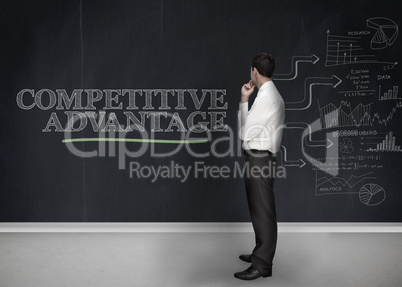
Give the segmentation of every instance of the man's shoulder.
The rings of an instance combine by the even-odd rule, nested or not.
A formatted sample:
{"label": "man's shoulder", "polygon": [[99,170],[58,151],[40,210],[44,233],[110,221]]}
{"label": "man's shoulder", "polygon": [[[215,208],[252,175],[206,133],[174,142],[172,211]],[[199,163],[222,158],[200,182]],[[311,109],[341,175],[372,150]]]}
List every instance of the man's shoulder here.
{"label": "man's shoulder", "polygon": [[273,82],[271,81],[266,83],[269,84],[265,86],[264,89],[260,90],[259,97],[257,97],[262,99],[260,100],[264,100],[267,101],[271,103],[279,103],[283,102],[283,99],[280,93]]}

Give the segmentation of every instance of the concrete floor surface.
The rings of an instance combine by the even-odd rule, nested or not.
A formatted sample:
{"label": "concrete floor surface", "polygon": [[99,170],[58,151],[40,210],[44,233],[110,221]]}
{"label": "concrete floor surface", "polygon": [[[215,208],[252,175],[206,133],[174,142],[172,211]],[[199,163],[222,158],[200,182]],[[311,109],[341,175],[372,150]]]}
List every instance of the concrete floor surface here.
{"label": "concrete floor surface", "polygon": [[321,287],[402,287],[402,233],[279,233],[277,249],[273,269],[273,277],[246,282],[232,277],[235,272],[245,269],[250,265],[239,260],[237,255],[251,251],[254,238],[252,233],[0,233],[0,287],[94,286],[153,286],[157,287],[200,286],[232,286]]}

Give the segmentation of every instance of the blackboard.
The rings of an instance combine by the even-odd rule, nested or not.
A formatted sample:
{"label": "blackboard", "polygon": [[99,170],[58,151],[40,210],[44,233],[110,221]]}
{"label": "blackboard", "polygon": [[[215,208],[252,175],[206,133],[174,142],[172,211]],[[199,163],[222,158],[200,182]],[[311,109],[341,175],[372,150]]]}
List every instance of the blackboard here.
{"label": "blackboard", "polygon": [[0,1],[1,58],[0,73],[1,136],[0,141],[0,222],[238,222],[249,221],[242,171],[243,159],[237,129],[237,114],[241,86],[248,81],[252,56],[261,52],[271,53],[276,61],[274,82],[286,102],[286,125],[275,171],[277,175],[275,186],[278,220],[284,222],[397,222],[402,220],[401,166],[402,152],[402,93],[399,89],[401,58],[400,12],[397,1],[180,1],[155,0],[139,1],[68,1],[54,0],[50,1]]}

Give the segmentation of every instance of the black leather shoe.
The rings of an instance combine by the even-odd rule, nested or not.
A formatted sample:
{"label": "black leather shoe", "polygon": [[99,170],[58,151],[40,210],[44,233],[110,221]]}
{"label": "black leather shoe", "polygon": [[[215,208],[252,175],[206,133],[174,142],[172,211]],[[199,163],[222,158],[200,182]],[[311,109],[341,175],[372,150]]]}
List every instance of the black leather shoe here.
{"label": "black leather shoe", "polygon": [[245,262],[252,263],[252,255],[250,254],[243,254],[239,256],[239,259]]}
{"label": "black leather shoe", "polygon": [[251,266],[250,267],[243,271],[235,273],[234,276],[235,277],[238,279],[245,280],[252,280],[256,279],[260,277],[270,277],[272,276],[272,272],[267,274],[263,274]]}

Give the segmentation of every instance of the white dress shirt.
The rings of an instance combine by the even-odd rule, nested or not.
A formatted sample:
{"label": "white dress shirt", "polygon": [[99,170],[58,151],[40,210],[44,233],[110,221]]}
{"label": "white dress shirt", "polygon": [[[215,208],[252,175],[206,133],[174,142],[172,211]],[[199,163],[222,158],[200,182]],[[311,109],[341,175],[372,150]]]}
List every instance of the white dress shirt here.
{"label": "white dress shirt", "polygon": [[239,127],[239,135],[243,142],[242,147],[246,150],[254,149],[257,150],[268,150],[273,153],[279,152],[283,132],[285,115],[284,102],[273,81],[268,81],[261,86],[250,110],[248,110],[248,102],[244,103],[240,103],[238,115]]}

